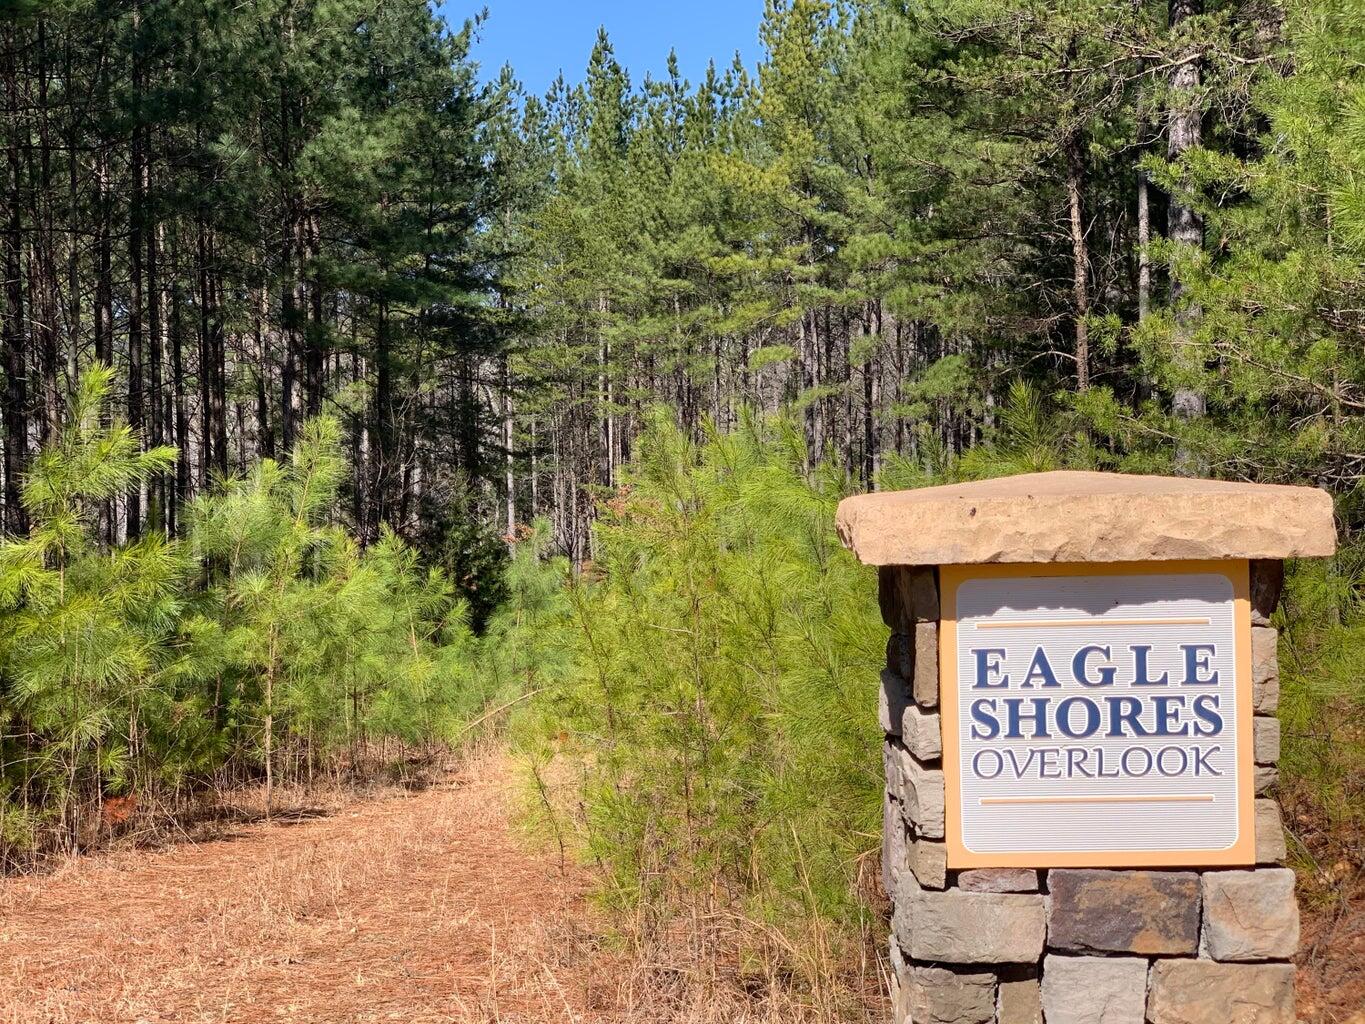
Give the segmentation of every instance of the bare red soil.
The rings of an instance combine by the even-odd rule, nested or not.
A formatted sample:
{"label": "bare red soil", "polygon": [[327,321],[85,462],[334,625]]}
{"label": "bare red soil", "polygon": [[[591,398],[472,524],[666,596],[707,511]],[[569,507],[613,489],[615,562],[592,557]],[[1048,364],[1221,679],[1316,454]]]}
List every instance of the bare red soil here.
{"label": "bare red soil", "polygon": [[53,874],[0,882],[0,1019],[8,1024],[87,1022],[408,1021],[602,1022],[618,1019],[608,953],[597,948],[588,929],[587,878],[572,868],[562,874],[557,858],[532,854],[509,832],[503,799],[510,781],[500,765],[484,763],[461,778],[426,791],[352,806],[325,817],[288,816],[239,828],[231,838],[152,851],[125,851],[72,861]]}

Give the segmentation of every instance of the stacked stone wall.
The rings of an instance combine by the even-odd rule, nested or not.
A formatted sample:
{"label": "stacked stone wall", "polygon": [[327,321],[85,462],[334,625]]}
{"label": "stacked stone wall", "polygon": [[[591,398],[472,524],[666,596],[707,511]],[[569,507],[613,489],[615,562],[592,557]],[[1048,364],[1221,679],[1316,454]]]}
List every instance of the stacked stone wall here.
{"label": "stacked stone wall", "polygon": [[1256,868],[1236,870],[948,869],[944,839],[945,797],[938,695],[938,636],[940,613],[936,569],[923,567],[883,567],[879,574],[879,595],[883,616],[892,630],[879,695],[886,779],[882,862],[883,882],[893,904],[890,953],[894,1024],[1294,1024],[1293,957],[1299,941],[1299,918],[1278,803],[1273,797],[1279,752],[1277,636],[1269,617],[1278,599],[1283,566],[1276,562],[1252,562]]}

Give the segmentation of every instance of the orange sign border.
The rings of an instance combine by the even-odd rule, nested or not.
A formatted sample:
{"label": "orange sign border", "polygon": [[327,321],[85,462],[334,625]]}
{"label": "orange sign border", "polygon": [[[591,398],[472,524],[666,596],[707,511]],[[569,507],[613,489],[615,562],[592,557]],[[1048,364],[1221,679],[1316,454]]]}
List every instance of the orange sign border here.
{"label": "orange sign border", "polygon": [[[1165,562],[966,564],[940,566],[939,706],[942,734],[942,760],[945,785],[947,866],[954,869],[985,867],[1175,867],[1250,866],[1255,864],[1254,772],[1249,560],[1186,560]],[[957,590],[967,579],[1060,576],[1195,574],[1220,574],[1228,578],[1233,588],[1237,712],[1236,716],[1238,839],[1226,849],[980,853],[968,850],[962,842],[958,720],[957,635]]]}

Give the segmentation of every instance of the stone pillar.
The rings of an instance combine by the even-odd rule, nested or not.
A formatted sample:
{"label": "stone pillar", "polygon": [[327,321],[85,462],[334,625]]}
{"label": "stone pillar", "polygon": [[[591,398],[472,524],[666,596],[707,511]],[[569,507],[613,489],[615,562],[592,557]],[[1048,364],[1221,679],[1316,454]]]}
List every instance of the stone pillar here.
{"label": "stone pillar", "polygon": [[[951,493],[918,521],[894,495],[866,495],[840,507],[840,532],[862,559],[879,565],[879,605],[891,634],[878,697],[886,777],[881,877],[893,904],[889,949],[893,1024],[1295,1024],[1293,956],[1299,942],[1299,918],[1275,789],[1279,751],[1277,634],[1270,622],[1284,574],[1281,560],[1254,554],[1326,554],[1331,545],[1330,503],[1309,499],[1311,538],[1270,536],[1280,505],[1213,543],[1216,550],[1190,550],[1190,516],[1159,537],[1148,526],[1126,535],[1121,521],[1129,495],[1091,526],[1096,536],[1088,555],[1116,550],[1116,561],[1130,556],[1122,537],[1158,554],[1177,535],[1179,557],[1246,558],[1249,563],[1254,774],[1254,863],[1213,867],[953,867],[945,833],[946,803],[940,706],[940,597],[938,560],[903,556],[952,552],[957,563],[972,560],[971,534],[994,531],[982,549],[1004,561],[1066,560],[1077,532],[1060,532],[1049,545],[1016,529],[1036,508],[1001,513],[1010,529],[991,523],[986,497],[967,486],[901,494]],[[1065,499],[1104,484],[1071,479],[1063,481]],[[1048,474],[1027,478],[1042,491],[1047,477],[1097,477],[1093,474]],[[880,500],[883,520],[868,514],[868,500]]]}

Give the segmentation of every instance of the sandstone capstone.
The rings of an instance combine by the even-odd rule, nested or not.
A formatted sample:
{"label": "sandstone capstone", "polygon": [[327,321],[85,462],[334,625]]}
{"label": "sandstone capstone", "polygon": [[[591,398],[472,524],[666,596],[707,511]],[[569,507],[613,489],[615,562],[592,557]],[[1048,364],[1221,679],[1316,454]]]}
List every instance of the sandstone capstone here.
{"label": "sandstone capstone", "polygon": [[1211,871],[1202,875],[1204,914],[1202,947],[1205,954],[1217,961],[1244,961],[1291,958],[1297,950],[1300,928],[1298,908],[1294,895],[1294,872],[1288,869],[1261,869],[1253,871]]}
{"label": "sandstone capstone", "polygon": [[1083,953],[1130,953],[1146,955],[1194,955],[1199,948],[1200,894],[1199,876],[1193,872],[1115,871],[1084,869],[1055,869],[1048,873],[1049,903],[1048,948]]}
{"label": "sandstone capstone", "polygon": [[1331,555],[1336,550],[1332,498],[1322,489],[1157,476],[1059,471],[903,491],[868,493],[843,499],[835,520],[842,540],[865,564],[917,566],[1009,562],[1100,562],[1187,559],[1268,559]]}
{"label": "sandstone capstone", "polygon": [[1049,1024],[1143,1024],[1148,967],[1146,959],[1127,957],[1069,957],[1049,954],[1044,961],[1041,991],[1044,1017]]}
{"label": "sandstone capstone", "polygon": [[1147,1014],[1149,1024],[1208,1024],[1215,1021],[1219,1024],[1294,1024],[1294,967],[1290,964],[1262,964],[1250,965],[1217,963],[1207,960],[1173,960],[1157,960],[1151,969]]}

